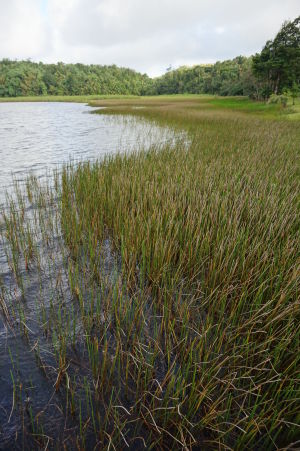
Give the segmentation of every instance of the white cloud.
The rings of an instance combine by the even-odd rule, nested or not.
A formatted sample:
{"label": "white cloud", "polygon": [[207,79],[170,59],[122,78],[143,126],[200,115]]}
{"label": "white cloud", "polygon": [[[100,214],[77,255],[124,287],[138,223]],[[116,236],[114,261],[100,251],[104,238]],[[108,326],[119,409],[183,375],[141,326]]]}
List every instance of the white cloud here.
{"label": "white cloud", "polygon": [[225,28],[221,26],[217,26],[219,27],[215,27],[215,32],[218,34],[223,34],[225,32]]}
{"label": "white cloud", "polygon": [[43,14],[40,0],[0,0],[0,57],[17,58],[39,58],[45,56],[45,52],[50,52],[51,42],[50,36],[51,31]]}
{"label": "white cloud", "polygon": [[0,0],[0,57],[29,57],[53,62],[57,61],[123,65],[153,74],[162,73],[169,64],[173,65],[202,63],[231,58],[240,54],[249,55],[260,50],[268,39],[273,37],[284,20],[295,18],[299,13],[299,0],[264,0],[240,1],[234,0],[69,0]]}

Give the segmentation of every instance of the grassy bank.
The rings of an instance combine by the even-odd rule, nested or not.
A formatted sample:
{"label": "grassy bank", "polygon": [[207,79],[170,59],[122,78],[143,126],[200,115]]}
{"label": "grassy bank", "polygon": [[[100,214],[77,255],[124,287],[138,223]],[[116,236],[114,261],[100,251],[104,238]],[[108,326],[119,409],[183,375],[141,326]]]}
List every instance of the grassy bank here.
{"label": "grassy bank", "polygon": [[286,119],[299,120],[300,102],[298,98],[294,106],[290,100],[287,107],[283,108],[279,105],[269,104],[264,102],[254,101],[246,97],[224,97],[208,95],[204,95],[182,94],[182,95],[139,96],[109,95],[105,95],[99,96],[95,95],[85,96],[43,96],[0,98],[0,103],[15,102],[67,102],[88,103],[93,106],[101,105],[110,107],[143,106],[156,106],[160,107],[172,104],[174,106],[184,105],[187,108],[198,108],[202,110],[212,110],[216,112],[224,110],[228,112],[242,112],[262,116],[265,118],[278,119]]}
{"label": "grassy bank", "polygon": [[98,100],[90,100],[91,106],[103,106],[110,108],[106,113],[117,113],[122,110],[126,113],[126,108],[134,108],[138,107],[155,108],[160,110],[164,110],[172,108],[175,115],[179,112],[185,111],[189,118],[205,114],[211,114],[216,117],[221,114],[228,118],[230,115],[234,118],[241,114],[251,116],[254,118],[275,119],[283,120],[286,119],[299,119],[300,98],[296,100],[295,105],[292,105],[291,99],[285,109],[281,105],[273,104],[269,104],[265,102],[254,101],[246,97],[224,97],[205,95],[175,95],[171,96],[142,97],[123,99],[110,98]]}
{"label": "grassy bank", "polygon": [[[17,191],[17,199],[3,214],[2,238],[14,284],[10,291],[3,284],[1,304],[8,325],[20,329],[53,391],[59,408],[61,427],[55,435],[47,430],[47,410],[33,405],[22,434],[35,445],[71,446],[83,449],[216,449],[249,450],[298,449],[300,429],[300,362],[299,347],[300,331],[299,276],[299,214],[297,194],[299,190],[298,162],[300,131],[297,123],[280,119],[280,111],[275,107],[258,112],[246,107],[242,100],[220,105],[217,98],[166,98],[105,99],[92,104],[107,107],[101,114],[123,114],[149,120],[174,130],[175,146],[168,144],[129,155],[120,155],[101,162],[66,167],[62,174],[56,174],[54,188],[42,187],[36,179],[29,179],[26,188]],[[14,383],[14,411],[26,412],[20,391],[21,376],[14,365],[12,372]],[[39,289],[34,305],[30,304],[30,291],[37,280]],[[185,138],[176,138],[179,129],[187,132]]]}
{"label": "grassy bank", "polygon": [[138,96],[134,96],[130,95],[129,96],[107,95],[108,96],[102,95],[90,95],[78,96],[80,95],[69,96],[61,95],[63,96],[49,95],[44,96],[35,96],[13,97],[0,97],[0,103],[15,102],[66,102],[83,103],[87,103],[91,101],[107,99],[131,99],[138,98]]}
{"label": "grassy bank", "polygon": [[178,101],[179,100],[183,101],[187,99],[197,99],[210,98],[213,96],[205,95],[199,95],[186,94],[182,95],[173,95],[151,96],[146,96],[122,95],[79,95],[67,96],[63,95],[59,96],[54,95],[36,96],[10,97],[0,97],[0,103],[17,102],[68,102],[87,103],[96,101],[109,100],[117,100],[121,101],[128,100],[132,100],[139,101],[144,100],[148,101],[167,100],[171,101],[174,100]]}

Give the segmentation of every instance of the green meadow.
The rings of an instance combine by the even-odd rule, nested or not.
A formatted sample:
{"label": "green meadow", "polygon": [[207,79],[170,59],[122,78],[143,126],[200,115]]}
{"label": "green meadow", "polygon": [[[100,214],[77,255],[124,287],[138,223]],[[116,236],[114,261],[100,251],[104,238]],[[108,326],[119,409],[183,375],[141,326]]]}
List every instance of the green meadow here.
{"label": "green meadow", "polygon": [[129,105],[161,106],[166,103],[180,103],[190,101],[193,107],[204,109],[213,108],[216,110],[228,110],[241,111],[251,113],[263,113],[265,117],[268,116],[274,118],[278,117],[282,118],[297,119],[300,111],[300,98],[296,99],[294,106],[290,98],[287,107],[283,108],[282,106],[261,101],[254,101],[244,96],[236,96],[230,97],[218,96],[214,96],[207,94],[169,94],[171,95],[147,96],[123,95],[74,95],[70,96],[62,95],[27,96],[21,97],[0,97],[0,103],[5,102],[67,102],[88,103],[93,106],[99,102],[103,103],[108,102],[108,106],[117,101],[118,107]]}
{"label": "green meadow", "polygon": [[8,97],[1,97],[0,102],[43,102],[67,102],[86,103],[90,102],[90,101],[115,98],[118,99],[129,99],[138,98],[138,96],[128,95],[129,96],[109,95],[52,95],[34,96],[30,96]]}
{"label": "green meadow", "polygon": [[8,327],[20,332],[27,347],[32,352],[45,384],[53,390],[59,427],[49,426],[48,410],[33,399],[29,407],[22,402],[26,385],[16,362],[12,357],[13,405],[11,414],[23,418],[22,439],[26,446],[56,449],[249,450],[299,449],[300,401],[299,206],[299,102],[284,108],[243,98],[183,95],[147,97],[40,97],[33,100],[90,102],[96,114],[128,116],[128,125],[134,127],[135,121],[149,121],[170,129],[170,141],[147,150],[137,147],[137,152],[108,156],[100,161],[68,165],[53,175],[53,183],[45,184],[30,176],[24,186],[18,186],[0,216],[0,234],[13,280],[15,296],[1,283],[0,305]]}

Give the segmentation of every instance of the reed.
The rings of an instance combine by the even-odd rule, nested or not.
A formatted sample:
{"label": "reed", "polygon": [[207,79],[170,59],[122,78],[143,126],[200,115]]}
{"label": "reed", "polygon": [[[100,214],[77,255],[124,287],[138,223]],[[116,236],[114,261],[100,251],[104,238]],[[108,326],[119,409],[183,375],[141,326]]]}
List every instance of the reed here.
{"label": "reed", "polygon": [[[42,186],[32,176],[4,213],[2,238],[19,296],[10,296],[5,289],[1,298],[7,317],[18,319],[31,348],[39,337],[39,363],[57,396],[65,426],[53,437],[39,423],[39,410],[32,404],[27,433],[48,437],[59,447],[63,443],[83,449],[250,449],[296,449],[300,434],[299,373],[300,306],[299,301],[299,219],[298,198],[299,182],[297,161],[300,133],[296,123],[270,119],[238,112],[195,107],[182,100],[177,104],[158,103],[143,109],[133,109],[132,105],[117,103],[107,110],[110,114],[129,114],[174,129],[172,142],[130,154],[115,155],[98,162],[66,166],[51,186]],[[39,280],[40,287],[34,307],[30,302],[32,280]],[[75,432],[73,442],[67,428]],[[178,130],[184,130],[184,135],[178,137]]]}

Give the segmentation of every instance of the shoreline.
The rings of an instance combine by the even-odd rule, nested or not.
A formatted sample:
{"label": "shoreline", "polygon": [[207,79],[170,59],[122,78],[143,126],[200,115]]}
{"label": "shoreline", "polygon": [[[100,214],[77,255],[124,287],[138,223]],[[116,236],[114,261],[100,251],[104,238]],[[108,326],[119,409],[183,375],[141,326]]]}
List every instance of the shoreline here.
{"label": "shoreline", "polygon": [[252,116],[256,115],[268,119],[291,120],[295,121],[300,120],[300,99],[296,101],[296,106],[292,105],[291,100],[285,110],[278,105],[267,104],[263,102],[251,100],[246,97],[239,96],[233,97],[225,97],[203,94],[173,94],[171,95],[143,96],[121,95],[103,95],[81,96],[52,96],[4,97],[0,98],[0,103],[45,102],[56,102],[85,103],[92,107],[106,107],[117,112],[120,108],[124,108],[124,114],[132,114],[128,111],[125,111],[127,107],[136,108],[142,107],[167,106],[170,104],[175,105],[187,105],[193,108],[210,109],[216,113],[222,111],[242,113]]}
{"label": "shoreline", "polygon": [[[298,348],[300,329],[296,265],[298,211],[296,193],[299,186],[296,163],[300,130],[294,122],[276,119],[277,111],[243,101],[235,103],[230,98],[221,106],[208,99],[166,99],[143,101],[147,108],[134,108],[138,103],[133,99],[110,99],[95,101],[93,106],[107,106],[94,114],[130,114],[187,133],[191,140],[188,150],[178,138],[173,148],[169,144],[136,153],[107,157],[101,162],[84,162],[77,166],[67,165],[50,189],[31,177],[1,219],[0,236],[6,252],[8,271],[2,284],[0,302],[3,320],[16,336],[17,344],[6,357],[8,371],[5,382],[9,388],[4,411],[0,410],[3,425],[13,419],[19,442],[32,449],[37,442],[45,447],[50,439],[54,447],[92,449],[96,446],[134,449],[139,440],[145,448],[170,449],[192,449],[196,447],[228,449],[234,441],[235,449],[286,449],[297,439],[299,355]],[[31,362],[29,374],[23,371],[18,352],[18,345]],[[52,403],[57,406],[54,416]]]}

